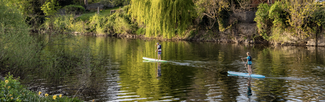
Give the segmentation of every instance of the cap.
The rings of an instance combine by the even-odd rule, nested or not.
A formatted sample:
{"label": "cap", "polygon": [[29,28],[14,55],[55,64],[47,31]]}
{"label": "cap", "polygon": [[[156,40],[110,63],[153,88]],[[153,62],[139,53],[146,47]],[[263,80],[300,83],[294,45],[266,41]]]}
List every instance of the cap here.
{"label": "cap", "polygon": [[157,41],[157,46],[159,44]]}

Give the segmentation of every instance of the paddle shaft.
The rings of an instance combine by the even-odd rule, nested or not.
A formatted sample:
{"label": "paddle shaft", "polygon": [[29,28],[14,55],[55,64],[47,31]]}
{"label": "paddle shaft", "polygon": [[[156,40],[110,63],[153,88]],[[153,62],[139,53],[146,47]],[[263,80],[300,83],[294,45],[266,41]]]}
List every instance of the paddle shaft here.
{"label": "paddle shaft", "polygon": [[244,63],[245,63],[245,67],[247,70],[248,73],[248,68],[246,66],[245,60],[244,62],[242,58],[241,58]]}

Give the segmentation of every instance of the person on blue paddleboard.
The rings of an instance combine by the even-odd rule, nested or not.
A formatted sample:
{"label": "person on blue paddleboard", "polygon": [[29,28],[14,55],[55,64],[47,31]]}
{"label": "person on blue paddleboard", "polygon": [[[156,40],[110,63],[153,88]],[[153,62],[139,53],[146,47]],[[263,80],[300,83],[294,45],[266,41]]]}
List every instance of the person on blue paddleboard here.
{"label": "person on blue paddleboard", "polygon": [[251,57],[249,52],[246,53],[247,55],[248,56],[241,59],[247,59],[247,62],[245,63],[245,67],[247,63],[247,70],[250,76],[252,73],[251,67],[252,65],[252,57]]}
{"label": "person on blue paddleboard", "polygon": [[161,46],[157,41],[157,46],[156,44],[157,48],[156,51],[158,51],[158,60],[161,60]]}

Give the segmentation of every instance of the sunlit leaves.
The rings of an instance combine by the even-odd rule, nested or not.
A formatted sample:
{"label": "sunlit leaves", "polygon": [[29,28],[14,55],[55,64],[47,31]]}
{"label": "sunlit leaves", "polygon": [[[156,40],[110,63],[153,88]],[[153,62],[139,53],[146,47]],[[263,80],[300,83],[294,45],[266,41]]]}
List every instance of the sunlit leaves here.
{"label": "sunlit leaves", "polygon": [[60,7],[57,1],[55,0],[49,0],[43,4],[41,8],[42,11],[44,12],[46,16],[50,16],[55,14],[56,13],[58,8],[60,8]]}
{"label": "sunlit leaves", "polygon": [[131,5],[130,12],[133,19],[134,19],[140,24],[144,23],[146,27],[146,35],[149,36],[162,36],[166,38],[170,38],[175,36],[177,33],[180,37],[191,23],[191,21],[194,11],[194,4],[192,0],[131,0]]}
{"label": "sunlit leaves", "polygon": [[290,12],[290,19],[288,19],[289,24],[295,29],[295,33],[296,33],[298,37],[303,38],[308,37],[311,30],[311,28],[305,25],[309,22],[308,21],[307,19],[312,16],[317,7],[313,1],[311,0],[302,1],[298,0],[291,0],[284,3],[289,6],[286,7],[287,11]]}
{"label": "sunlit leaves", "polygon": [[269,13],[268,13],[270,8],[271,7],[267,4],[263,3],[259,5],[258,8],[257,13],[256,11],[256,16],[254,20],[255,21],[257,22],[258,33],[265,39],[268,40],[267,30],[270,26],[269,21],[270,23],[269,16],[268,17]]}

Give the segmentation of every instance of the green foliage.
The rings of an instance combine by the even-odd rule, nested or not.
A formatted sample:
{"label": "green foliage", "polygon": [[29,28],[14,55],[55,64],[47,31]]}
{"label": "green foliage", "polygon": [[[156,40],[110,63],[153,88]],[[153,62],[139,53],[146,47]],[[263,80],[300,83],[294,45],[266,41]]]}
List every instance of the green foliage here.
{"label": "green foliage", "polygon": [[54,17],[51,19],[47,19],[44,24],[43,26],[46,30],[50,30],[58,32],[67,32],[74,31],[82,33],[88,32],[86,30],[87,26],[85,22],[78,20],[74,19],[74,15],[59,15],[55,17]]}
{"label": "green foliage", "polygon": [[101,1],[102,0],[87,0],[89,4],[93,3],[97,3]]}
{"label": "green foliage", "polygon": [[105,30],[104,26],[104,22],[102,21],[106,20],[106,17],[102,16],[99,16],[98,14],[96,14],[90,18],[89,22],[89,26],[92,32],[93,31],[97,33],[100,34],[106,33],[103,31]]}
{"label": "green foliage", "polygon": [[295,36],[301,39],[303,39],[310,36],[310,35],[313,32],[312,27],[306,25],[311,21],[307,20],[312,17],[312,15],[314,12],[318,7],[316,6],[316,2],[315,2],[312,0],[301,1],[297,0],[292,0],[290,1],[284,1],[282,2],[289,6],[286,7],[286,11],[290,13],[290,17],[287,21],[291,27],[295,30],[294,33],[296,34]]}
{"label": "green foliage", "polygon": [[287,14],[284,10],[284,6],[286,5],[282,4],[282,2],[277,2],[277,1],[270,7],[269,12],[269,18],[273,20],[273,25],[278,25],[275,27],[283,27],[284,29],[285,25],[285,21],[286,23],[288,12]]}
{"label": "green foliage", "polygon": [[229,28],[231,27],[229,25],[227,28],[224,18],[230,18],[226,16],[230,14],[228,14],[228,10],[230,6],[230,4],[228,0],[196,0],[194,1],[195,5],[195,8],[198,16],[201,20],[201,22],[204,16],[208,17],[208,29],[212,29],[216,24],[214,23],[218,23],[218,27],[219,31],[223,32],[224,31]]}
{"label": "green foliage", "polygon": [[258,6],[258,10],[256,13],[256,18],[254,19],[257,23],[258,32],[264,39],[269,40],[271,39],[277,41],[286,41],[290,40],[282,34],[280,33],[287,32],[288,34],[293,33],[295,34],[293,35],[289,35],[299,39],[303,39],[309,37],[311,33],[312,34],[319,30],[318,26],[320,27],[323,23],[322,24],[324,17],[324,11],[320,8],[323,8],[321,6],[317,6],[317,4],[311,0],[302,1],[296,0],[291,0],[287,1],[277,1],[270,7],[266,4],[261,4]]}
{"label": "green foliage", "polygon": [[135,31],[133,24],[132,26],[130,19],[129,21],[130,16],[128,15],[123,14],[125,13],[120,13],[118,12],[114,14],[111,16],[115,16],[115,18],[114,25],[112,26],[114,29],[115,33],[122,34],[131,34],[134,29]]}
{"label": "green foliage", "polygon": [[312,16],[312,20],[311,18],[312,22],[314,22],[316,24],[318,25],[316,26],[321,26],[325,28],[325,7],[320,7],[316,9]]}
{"label": "green foliage", "polygon": [[46,0],[6,0],[9,2],[6,2],[7,6],[15,6],[15,8],[18,8],[19,12],[20,10],[23,15],[28,16],[38,14],[42,12],[41,10],[41,6],[44,4]]}
{"label": "green foliage", "polygon": [[[25,24],[24,19],[25,18],[21,12],[14,7],[16,6],[4,5],[0,5],[0,63],[1,70],[5,70],[23,68],[29,69],[35,67],[32,63],[37,63],[37,60],[34,58],[37,56],[36,51],[38,47],[38,44],[36,44],[34,39],[29,35],[29,28],[27,24]],[[0,4],[9,4],[7,0],[0,0]]]}
{"label": "green foliage", "polygon": [[128,5],[130,2],[130,0],[100,0],[100,3],[105,4],[105,5],[110,4],[114,6],[124,5]]}
{"label": "green foliage", "polygon": [[183,36],[183,34],[186,29],[191,23],[192,18],[195,13],[194,10],[194,4],[192,0],[158,0],[154,1],[144,0],[131,0],[131,6],[129,11],[133,19],[137,19],[135,20],[140,24],[144,23],[146,26],[146,36],[162,36],[165,38],[170,38],[175,36],[175,29],[178,29],[177,33],[181,36]]}
{"label": "green foliage", "polygon": [[133,28],[135,28],[133,24],[131,24],[130,17],[129,15],[124,12],[120,11],[117,11],[117,12],[109,16],[101,16],[97,14],[96,14],[90,18],[89,23],[89,27],[90,31],[93,31],[97,33],[103,34],[104,33],[108,33],[108,34],[112,33],[123,34],[131,34],[135,29]]}
{"label": "green foliage", "polygon": [[46,16],[50,16],[55,14],[60,7],[57,1],[55,0],[48,0],[42,5],[41,9],[45,14]]}
{"label": "green foliage", "polygon": [[[98,12],[87,12],[89,13],[85,13],[78,17],[76,19],[84,21],[90,21],[88,20]],[[99,15],[103,15],[107,16],[111,15],[110,12],[112,10],[117,10],[120,8],[118,7],[113,7],[115,8],[106,9],[102,11],[100,11]]]}
{"label": "green foliage", "polygon": [[6,3],[7,6],[13,7],[19,10],[23,15],[26,23],[30,25],[32,29],[38,29],[39,26],[43,23],[44,17],[44,16],[40,14],[43,14],[43,10],[42,12],[41,7],[45,2],[47,0],[5,0],[9,2]]}
{"label": "green foliage", "polygon": [[85,8],[83,6],[79,5],[69,5],[62,8],[66,10],[66,13],[70,13],[74,14],[78,12],[84,12],[85,10]]}
{"label": "green foliage", "polygon": [[139,28],[136,32],[137,35],[145,34],[145,28]]}
{"label": "green foliage", "polygon": [[270,20],[268,15],[269,15],[270,6],[269,5],[265,3],[261,3],[258,7],[258,9],[256,13],[256,16],[254,20],[255,21],[257,22],[258,33],[265,39],[269,39],[268,38],[267,32],[270,27]]}
{"label": "green foliage", "polygon": [[271,30],[271,34],[269,35],[271,35],[268,40],[272,40],[278,42],[280,42],[289,41],[289,37],[284,35],[283,32],[286,30],[280,27],[272,27]]}
{"label": "green foliage", "polygon": [[[52,95],[46,96],[45,94],[42,94],[38,95],[22,86],[18,80],[14,79],[12,75],[9,74],[9,76],[5,78],[5,81],[1,81],[0,84],[0,91],[1,89],[0,96],[0,101],[5,102],[12,101],[19,102],[23,101],[44,102],[81,102],[83,101],[75,98],[69,98],[65,96],[61,97],[59,96],[61,95]],[[45,95],[45,97],[40,97],[43,96],[44,96]]]}
{"label": "green foliage", "polygon": [[[94,32],[98,34],[111,34],[115,33],[120,34],[131,34],[135,32],[135,28],[134,24],[132,24],[130,19],[130,15],[125,12],[126,11],[117,10],[114,14],[107,16],[103,13],[104,14],[95,14],[88,19],[84,20],[84,21],[79,18],[75,19],[73,15],[69,15],[63,16],[59,15],[51,19],[47,19],[45,23],[44,24],[44,28],[46,28],[46,30],[50,30],[62,32],[78,32],[83,33],[90,32]],[[122,9],[127,9],[127,6],[124,8]]]}

